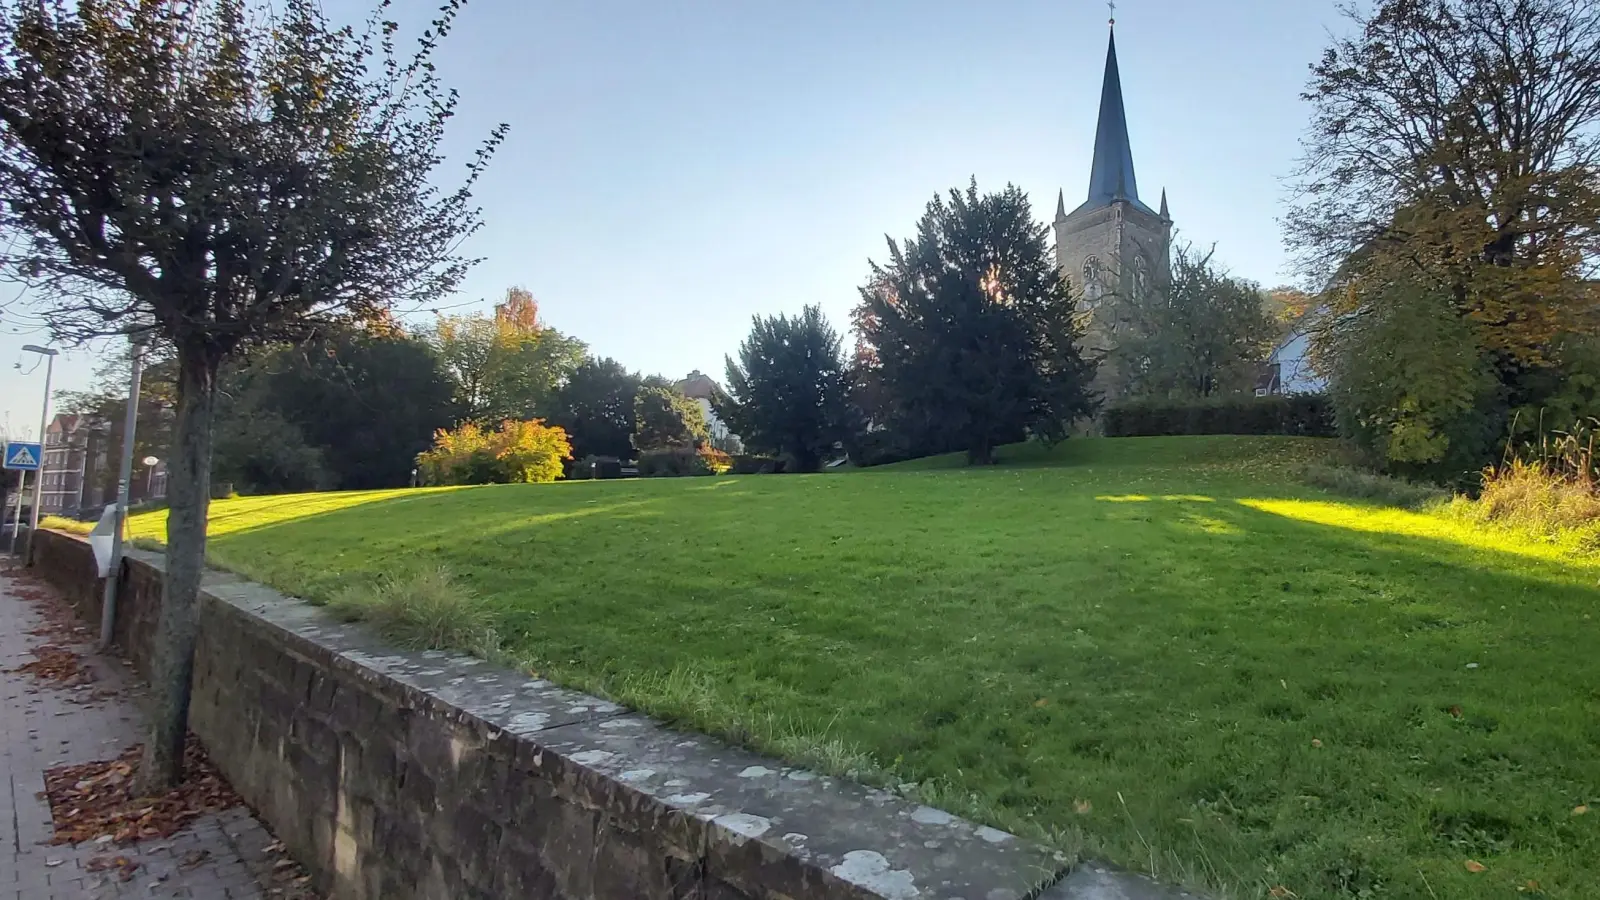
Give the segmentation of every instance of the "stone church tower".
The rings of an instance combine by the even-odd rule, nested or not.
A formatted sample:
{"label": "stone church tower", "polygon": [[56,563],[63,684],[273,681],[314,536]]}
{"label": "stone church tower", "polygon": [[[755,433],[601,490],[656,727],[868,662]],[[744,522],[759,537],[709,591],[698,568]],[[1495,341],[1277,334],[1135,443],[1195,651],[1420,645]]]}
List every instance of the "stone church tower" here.
{"label": "stone church tower", "polygon": [[[1062,191],[1053,225],[1058,263],[1071,283],[1085,321],[1086,350],[1094,357],[1101,357],[1112,347],[1125,315],[1116,302],[1122,298],[1140,299],[1163,287],[1170,278],[1171,219],[1164,190],[1157,212],[1139,199],[1122,95],[1113,29],[1107,56],[1087,201],[1068,213]],[[1097,386],[1112,400],[1108,387],[1117,380],[1104,364]]]}

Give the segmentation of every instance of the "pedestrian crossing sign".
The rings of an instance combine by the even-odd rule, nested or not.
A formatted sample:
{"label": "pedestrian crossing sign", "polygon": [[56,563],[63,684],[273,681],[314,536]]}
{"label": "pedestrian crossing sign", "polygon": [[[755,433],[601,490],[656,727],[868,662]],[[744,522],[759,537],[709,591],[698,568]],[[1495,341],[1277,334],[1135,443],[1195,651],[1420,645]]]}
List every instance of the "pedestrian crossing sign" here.
{"label": "pedestrian crossing sign", "polygon": [[40,468],[41,448],[40,443],[16,442],[11,442],[5,446],[4,457],[4,468],[8,469],[28,471],[36,471]]}

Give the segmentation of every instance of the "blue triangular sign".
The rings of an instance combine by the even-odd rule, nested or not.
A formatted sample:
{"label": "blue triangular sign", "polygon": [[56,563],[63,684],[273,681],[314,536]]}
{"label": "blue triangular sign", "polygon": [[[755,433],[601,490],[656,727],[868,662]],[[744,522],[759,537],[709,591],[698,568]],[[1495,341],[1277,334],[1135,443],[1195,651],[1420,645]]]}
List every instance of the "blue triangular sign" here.
{"label": "blue triangular sign", "polygon": [[38,467],[38,461],[30,446],[25,444],[14,444],[11,448],[11,452],[6,455],[5,466],[19,468],[34,468]]}

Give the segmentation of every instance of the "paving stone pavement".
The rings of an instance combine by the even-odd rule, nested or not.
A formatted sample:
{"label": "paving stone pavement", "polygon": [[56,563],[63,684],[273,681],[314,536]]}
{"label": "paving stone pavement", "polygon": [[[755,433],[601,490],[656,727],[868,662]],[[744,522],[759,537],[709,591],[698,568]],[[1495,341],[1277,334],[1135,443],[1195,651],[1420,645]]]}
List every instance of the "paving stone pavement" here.
{"label": "paving stone pavement", "polygon": [[[87,842],[79,845],[48,845],[53,830],[47,801],[43,799],[45,769],[111,758],[141,739],[140,691],[136,680],[121,664],[83,651],[97,678],[93,686],[70,690],[44,685],[13,669],[33,659],[28,649],[47,640],[28,633],[46,624],[33,603],[18,594],[49,590],[26,573],[0,561],[0,755],[0,900],[75,900],[114,897],[248,898],[258,900],[281,895],[265,888],[280,857],[269,851],[275,839],[242,807],[200,819],[172,837],[126,845]],[[120,855],[139,864],[124,882],[116,872],[92,871],[91,861]]]}

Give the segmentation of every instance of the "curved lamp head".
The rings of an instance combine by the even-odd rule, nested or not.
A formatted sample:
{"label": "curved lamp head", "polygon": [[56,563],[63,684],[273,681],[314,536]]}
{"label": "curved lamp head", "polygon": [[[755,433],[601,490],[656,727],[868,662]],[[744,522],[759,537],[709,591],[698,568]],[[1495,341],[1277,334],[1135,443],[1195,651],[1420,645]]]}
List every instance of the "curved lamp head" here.
{"label": "curved lamp head", "polygon": [[59,351],[52,348],[41,347],[36,345],[29,344],[23,346],[21,349],[26,352],[31,352],[50,357],[57,356]]}

